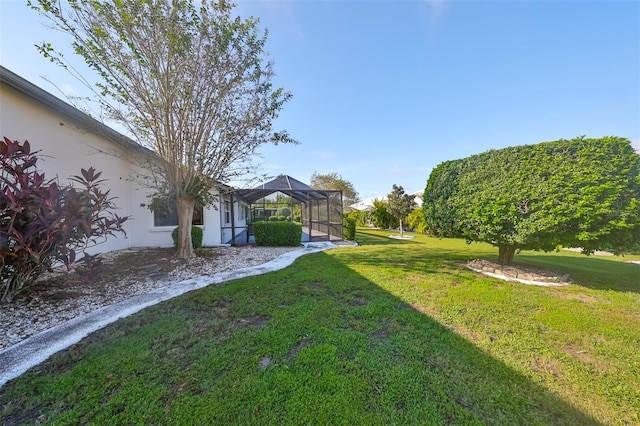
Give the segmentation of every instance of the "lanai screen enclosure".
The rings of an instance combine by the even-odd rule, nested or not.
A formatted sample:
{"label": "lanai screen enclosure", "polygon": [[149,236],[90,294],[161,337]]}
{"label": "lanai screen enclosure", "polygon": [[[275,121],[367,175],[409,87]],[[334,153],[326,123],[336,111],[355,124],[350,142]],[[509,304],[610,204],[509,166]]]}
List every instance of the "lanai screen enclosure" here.
{"label": "lanai screen enclosure", "polygon": [[[241,189],[234,191],[232,195],[243,201],[249,206],[251,222],[262,220],[268,220],[272,216],[281,216],[285,220],[298,221],[302,224],[303,232],[303,241],[334,241],[343,239],[343,214],[342,191],[336,190],[317,190],[287,175],[282,175],[253,189]],[[284,205],[281,198],[270,199],[269,197],[279,193],[286,196]],[[290,215],[278,215],[287,207]]]}

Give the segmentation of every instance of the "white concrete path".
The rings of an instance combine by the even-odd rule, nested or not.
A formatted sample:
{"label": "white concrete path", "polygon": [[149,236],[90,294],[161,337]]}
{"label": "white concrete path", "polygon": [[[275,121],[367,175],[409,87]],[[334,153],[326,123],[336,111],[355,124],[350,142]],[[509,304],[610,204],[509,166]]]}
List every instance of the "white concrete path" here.
{"label": "white concrete path", "polygon": [[204,276],[170,284],[147,294],[137,296],[129,299],[97,310],[73,319],[28,338],[17,344],[0,351],[0,387],[10,380],[19,376],[28,370],[44,361],[54,354],[76,343],[91,333],[111,323],[135,313],[145,308],[194,290],[215,284],[246,277],[258,275],[284,268],[292,264],[294,260],[303,255],[338,247],[330,242],[304,243],[304,248],[286,253],[277,258],[262,265],[221,273],[214,276]]}

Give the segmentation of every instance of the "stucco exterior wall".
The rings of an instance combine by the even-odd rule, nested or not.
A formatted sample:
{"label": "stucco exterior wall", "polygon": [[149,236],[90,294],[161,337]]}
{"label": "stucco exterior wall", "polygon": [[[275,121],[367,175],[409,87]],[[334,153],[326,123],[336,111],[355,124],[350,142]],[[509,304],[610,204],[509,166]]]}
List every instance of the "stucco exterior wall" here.
{"label": "stucco exterior wall", "polygon": [[[103,173],[101,177],[105,179],[103,186],[109,189],[117,208],[117,214],[130,217],[124,225],[126,236],[118,235],[91,249],[91,253],[112,251],[132,247],[158,246],[169,247],[173,244],[171,234],[174,227],[154,227],[153,214],[148,208],[147,189],[138,177],[145,173],[140,161],[140,153],[117,144],[105,137],[83,128],[82,124],[73,121],[4,84],[0,84],[0,136],[20,141],[29,140],[33,150],[41,151],[38,167],[45,174],[46,178],[58,178],[61,184],[67,183],[70,176],[81,174],[79,169],[93,167]],[[204,211],[203,240],[204,245],[218,245],[224,242],[222,238],[220,208],[211,208]]]}

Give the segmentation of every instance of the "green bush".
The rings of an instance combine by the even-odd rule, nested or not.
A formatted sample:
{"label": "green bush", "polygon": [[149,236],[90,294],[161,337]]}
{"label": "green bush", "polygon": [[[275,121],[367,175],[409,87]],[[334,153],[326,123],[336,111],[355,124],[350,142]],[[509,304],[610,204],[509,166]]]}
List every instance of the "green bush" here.
{"label": "green bush", "polygon": [[[197,226],[192,226],[191,231],[192,245],[194,249],[198,249],[202,247],[203,233],[203,229]],[[177,247],[178,233],[178,228],[176,227],[172,232],[172,236],[174,247]]]}
{"label": "green bush", "polygon": [[356,226],[356,219],[352,217],[345,217],[343,220],[343,236],[345,240],[347,240],[351,241],[355,240]]}
{"label": "green bush", "polygon": [[368,212],[364,211],[353,210],[347,213],[344,213],[344,217],[348,217],[354,219],[356,222],[356,226],[366,226],[368,221]]}
{"label": "green bush", "polygon": [[270,216],[268,219],[268,221],[273,222],[275,222],[279,220],[277,216]]}
{"label": "green bush", "polygon": [[426,220],[424,216],[424,212],[422,208],[418,207],[413,210],[408,216],[407,223],[412,231],[423,234],[428,234],[428,228]]}
{"label": "green bush", "polygon": [[253,224],[254,228],[255,241],[257,246],[296,246],[300,245],[302,234],[302,227],[300,223],[286,222],[266,222],[257,222]]}
{"label": "green bush", "polygon": [[281,216],[289,216],[291,215],[291,211],[290,209],[285,207],[278,210],[278,215]]}

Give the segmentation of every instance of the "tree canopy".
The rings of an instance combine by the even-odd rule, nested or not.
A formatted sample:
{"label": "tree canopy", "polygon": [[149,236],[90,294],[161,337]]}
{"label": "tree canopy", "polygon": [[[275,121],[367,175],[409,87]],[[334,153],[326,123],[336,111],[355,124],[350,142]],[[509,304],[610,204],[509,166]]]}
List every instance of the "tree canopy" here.
{"label": "tree canopy", "polygon": [[629,140],[618,137],[604,137],[597,140],[581,137],[570,140],[561,140],[489,151],[462,159],[440,163],[430,175],[426,188],[423,208],[429,229],[436,235],[491,243],[499,248],[499,261],[504,264],[510,264],[517,249],[553,250],[560,246],[581,247],[587,255],[598,249],[607,249],[619,254],[638,246],[640,239],[640,156],[634,152]]}
{"label": "tree canopy", "polygon": [[392,192],[387,195],[387,204],[389,213],[396,218],[399,222],[401,236],[403,236],[403,222],[415,206],[414,196],[406,194],[403,187],[393,184],[392,188]]}
{"label": "tree canopy", "polygon": [[325,174],[319,174],[318,172],[314,172],[311,176],[310,182],[310,186],[316,189],[327,190],[338,190],[342,191],[343,199],[343,205],[348,206],[357,202],[358,200],[358,193],[355,189],[354,185],[350,181],[343,179],[341,175],[336,172]]}
{"label": "tree canopy", "polygon": [[[252,157],[256,149],[264,143],[294,142],[286,132],[273,132],[272,121],[291,96],[281,88],[273,88],[271,81],[274,74],[271,63],[264,61],[266,34],[259,31],[257,19],[232,18],[233,4],[223,1],[165,0],[125,1],[73,0],[64,5],[56,0],[31,0],[29,4],[51,20],[54,27],[71,36],[73,49],[102,78],[94,89],[106,111],[128,129],[135,139],[155,152],[159,160],[160,179],[156,181],[154,197],[163,197],[177,204],[179,225],[178,257],[190,257],[194,255],[190,238],[191,222],[194,206],[213,203],[211,190],[219,184],[243,176],[250,171]],[[43,55],[71,70],[63,56],[45,41],[39,48]]]}

